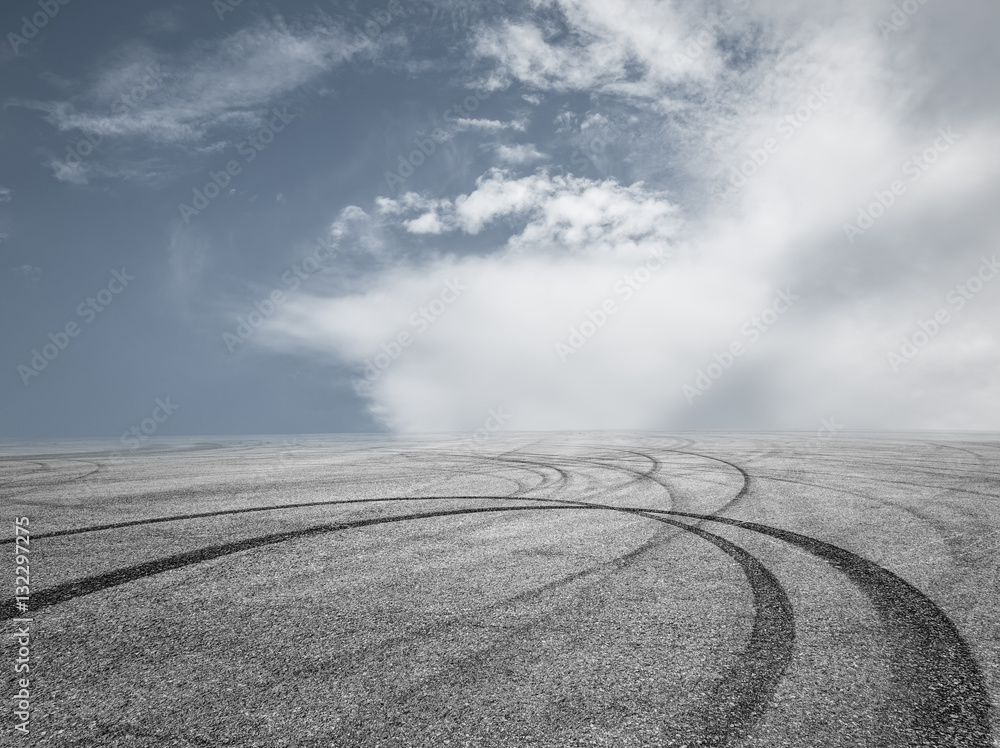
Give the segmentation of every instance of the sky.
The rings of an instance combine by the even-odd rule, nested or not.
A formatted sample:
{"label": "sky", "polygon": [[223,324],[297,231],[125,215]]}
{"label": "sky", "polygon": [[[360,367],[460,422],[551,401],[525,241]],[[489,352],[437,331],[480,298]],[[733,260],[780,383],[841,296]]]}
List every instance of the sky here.
{"label": "sky", "polygon": [[770,0],[532,0],[527,2],[194,0],[160,3],[9,0],[0,12],[0,438],[112,437],[132,445],[170,435],[650,429],[846,430],[1000,428],[1000,142],[998,81],[1000,5],[986,1]]}

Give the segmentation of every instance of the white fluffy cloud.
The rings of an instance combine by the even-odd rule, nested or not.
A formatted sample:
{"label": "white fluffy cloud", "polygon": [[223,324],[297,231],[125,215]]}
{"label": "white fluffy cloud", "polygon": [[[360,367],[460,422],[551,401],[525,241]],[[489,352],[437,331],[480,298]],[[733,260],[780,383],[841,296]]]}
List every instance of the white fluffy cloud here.
{"label": "white fluffy cloud", "polygon": [[468,131],[470,130],[491,133],[497,133],[505,130],[524,131],[527,125],[527,120],[522,118],[506,121],[494,120],[486,118],[475,118],[464,117],[460,118],[453,118],[450,123],[453,130],[458,131]]}
{"label": "white fluffy cloud", "polygon": [[[598,181],[572,176],[550,176],[544,169],[533,175],[515,179],[502,169],[493,169],[476,181],[476,189],[453,200],[427,198],[416,193],[406,193],[398,200],[383,198],[378,204],[382,214],[401,221],[408,232],[437,234],[457,230],[473,235],[504,218],[525,224],[522,231],[511,236],[507,245],[520,251],[530,247],[550,252],[557,248],[572,251],[579,257],[635,253],[638,244],[654,242],[661,247],[675,234],[678,224],[675,209],[662,193],[650,190],[640,183],[625,187],[613,180]],[[411,213],[420,213],[417,218],[408,218]]]}
{"label": "white fluffy cloud", "polygon": [[[812,12],[806,4],[756,4],[746,17],[693,16],[677,2],[636,2],[626,8],[592,0],[538,4],[561,12],[564,29],[530,16],[478,32],[475,51],[514,84],[545,91],[582,91],[611,100],[607,112],[560,116],[559,132],[580,132],[617,116],[633,174],[670,174],[663,182],[585,177],[542,169],[523,177],[496,168],[482,175],[467,195],[406,195],[376,202],[380,221],[422,241],[508,229],[490,253],[435,253],[421,264],[381,272],[352,294],[299,296],[273,324],[262,341],[322,351],[353,368],[375,416],[396,430],[477,429],[489,408],[503,406],[515,415],[510,428],[819,427],[819,418],[833,416],[848,428],[995,428],[1000,419],[1000,348],[995,323],[1000,306],[1000,276],[959,306],[950,295],[1000,250],[1000,234],[992,210],[1000,193],[1000,158],[993,113],[942,104],[940,80],[922,66],[912,48],[934,33],[958,33],[948,10],[924,5],[906,31],[887,40],[877,23],[892,10],[850,1]],[[692,405],[682,391],[737,341],[747,349]],[[889,359],[942,309],[949,313],[928,344],[894,372]],[[799,298],[758,338],[745,334],[781,291]],[[425,314],[449,280],[469,287],[437,314]],[[575,353],[559,352],[588,322],[595,330]],[[671,256],[640,284],[636,279],[656,250]],[[844,227],[859,220],[859,209],[878,216],[854,237]],[[395,348],[400,332],[411,335],[408,346]],[[736,186],[723,200],[705,196]],[[616,311],[598,319],[610,299]]]}
{"label": "white fluffy cloud", "polygon": [[512,145],[500,144],[495,147],[495,152],[498,159],[502,164],[517,165],[525,165],[538,161],[548,159],[547,155],[541,152],[532,144],[516,144]]}
{"label": "white fluffy cloud", "polygon": [[561,10],[571,33],[560,39],[559,29],[550,24],[527,21],[510,21],[498,27],[484,27],[479,30],[476,50],[479,55],[496,60],[507,75],[541,89],[597,91],[651,97],[665,86],[692,77],[701,77],[718,64],[717,55],[710,49],[701,49],[693,57],[685,52],[694,52],[692,44],[699,33],[710,33],[705,22],[695,25],[672,3],[643,0],[622,4],[607,3],[600,0],[567,0],[538,3],[541,8]]}

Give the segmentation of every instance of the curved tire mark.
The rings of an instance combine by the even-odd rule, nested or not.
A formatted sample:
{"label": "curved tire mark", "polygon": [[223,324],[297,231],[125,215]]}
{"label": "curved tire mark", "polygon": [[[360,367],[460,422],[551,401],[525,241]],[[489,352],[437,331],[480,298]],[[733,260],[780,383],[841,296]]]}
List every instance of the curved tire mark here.
{"label": "curved tire mark", "polygon": [[[710,748],[728,748],[742,739],[764,714],[791,660],[794,643],[794,616],[788,596],[772,573],[755,557],[730,541],[697,527],[640,509],[551,501],[549,506],[481,507],[418,513],[398,516],[373,518],[344,523],[318,525],[300,530],[277,533],[199,549],[119,569],[45,589],[32,595],[31,606],[33,612],[141,579],[240,552],[297,539],[348,529],[426,518],[512,511],[565,510],[606,510],[635,515],[677,527],[713,544],[737,562],[745,574],[753,595],[754,621],[746,647],[736,664],[727,671],[713,689],[712,707],[706,713],[704,731],[699,743]],[[22,615],[11,600],[0,607],[0,621],[11,620]],[[258,511],[280,507],[263,507],[210,514]],[[318,503],[354,503],[380,501],[376,499],[353,502],[322,502]],[[507,501],[523,500],[517,498],[497,497]],[[173,518],[161,518],[157,521],[168,521]]]}
{"label": "curved tire mark", "polygon": [[752,477],[744,468],[739,465],[721,458],[703,454],[676,449],[668,449],[668,451],[678,454],[684,454],[714,461],[727,465],[738,471],[742,477],[743,483],[739,492],[723,505],[714,511],[713,514],[721,513],[729,509],[749,494],[752,488]]}
{"label": "curved tire mark", "polygon": [[978,663],[971,649],[955,625],[941,609],[918,589],[885,568],[845,549],[801,534],[765,525],[716,516],[677,512],[662,513],[728,524],[779,539],[801,548],[838,568],[870,601],[891,636],[895,655],[891,666],[900,705],[910,713],[909,722],[886,734],[880,744],[898,744],[900,733],[914,746],[952,746],[956,748],[994,748],[990,723],[991,701]]}
{"label": "curved tire mark", "polygon": [[791,663],[795,638],[793,609],[787,594],[777,579],[755,556],[728,540],[695,526],[639,511],[640,516],[663,521],[681,528],[715,545],[740,565],[751,587],[755,614],[747,646],[738,663],[726,672],[713,690],[711,702],[723,708],[708,711],[702,746],[732,746],[744,738],[763,715],[771,703],[781,679]]}
{"label": "curved tire mark", "polygon": [[[45,533],[34,533],[32,539],[48,538],[168,522],[247,513],[332,505],[343,505],[400,501],[441,500],[491,500],[508,499],[512,497],[480,496],[431,496],[429,497],[391,497],[367,499],[319,501],[245,508],[198,513],[193,513],[135,520],[114,523],[73,528]],[[12,537],[0,539],[0,544],[13,544],[16,540]],[[541,501],[543,499],[522,499],[526,500]]]}
{"label": "curved tire mark", "polygon": [[[528,510],[583,508],[566,506],[549,506],[545,507],[482,507],[452,510],[444,510],[389,517],[370,518],[351,522],[322,524],[303,529],[271,534],[229,543],[206,547],[142,563],[51,587],[32,594],[29,608],[33,612],[66,602],[79,597],[115,587],[147,577],[240,552],[296,539],[347,529],[426,518],[468,514]],[[13,600],[7,600],[0,610],[0,621],[10,620],[20,615]]]}

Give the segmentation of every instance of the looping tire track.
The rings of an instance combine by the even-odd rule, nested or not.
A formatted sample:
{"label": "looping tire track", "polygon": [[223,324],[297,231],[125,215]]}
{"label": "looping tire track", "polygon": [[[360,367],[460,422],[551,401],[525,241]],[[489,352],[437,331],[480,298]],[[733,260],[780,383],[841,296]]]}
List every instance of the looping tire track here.
{"label": "looping tire track", "polygon": [[[676,449],[669,449],[667,450],[678,454],[682,454],[699,457],[721,463],[733,468],[739,472],[743,481],[742,487],[737,494],[722,506],[713,511],[713,515],[722,512],[727,511],[744,498],[749,495],[752,488],[752,477],[744,468],[737,464],[720,458],[708,455]],[[669,488],[654,476],[651,479],[662,485],[669,491]]]}
{"label": "looping tire track", "polygon": [[[414,500],[466,499],[471,500],[508,500],[514,498],[533,501],[555,501],[555,499],[521,496],[520,491],[513,496],[483,496],[471,495],[416,497],[392,497],[369,499],[304,502],[298,503],[175,515],[88,526],[44,533],[34,533],[31,537],[39,539],[168,522],[265,511],[313,507],[327,505]],[[659,463],[655,458],[636,452],[629,452],[654,461],[654,467],[648,472],[614,466],[587,460],[576,460],[630,473],[637,476],[633,483],[649,480],[655,482],[670,493],[669,487],[654,476]],[[568,473],[557,466],[523,460],[514,460],[497,457],[488,457],[491,461],[506,464],[516,463],[536,468],[543,467],[555,470],[560,476],[553,484],[536,486],[534,490],[565,484],[568,480]],[[729,507],[749,491],[749,477],[743,469],[731,463],[721,461],[740,471],[744,478],[743,486],[737,495],[716,511],[720,512]],[[14,537],[0,538],[0,545],[14,543]],[[683,453],[701,457],[707,457],[694,453]],[[570,504],[583,502],[565,502]],[[455,457],[465,455],[449,455]]]}
{"label": "looping tire track", "polygon": [[[740,493],[709,515],[663,510],[648,510],[656,514],[668,514],[697,520],[696,528],[703,521],[722,522],[774,537],[804,549],[837,567],[868,597],[891,637],[895,655],[892,665],[899,704],[910,717],[909,723],[897,726],[895,731],[885,727],[887,740],[896,740],[904,734],[913,746],[953,746],[957,748],[993,748],[990,721],[991,700],[974,654],[953,623],[937,605],[919,590],[888,570],[842,548],[793,532],[718,516],[751,492],[751,476],[737,464],[711,456],[671,449],[677,453],[694,455],[727,464],[742,473],[744,483]],[[651,471],[644,474],[634,468],[616,467],[660,484],[669,491],[669,487]]]}
{"label": "looping tire track", "polygon": [[[704,713],[705,724],[699,744],[711,748],[727,748],[742,739],[764,714],[791,660],[794,646],[794,615],[787,594],[773,575],[756,557],[724,538],[676,520],[650,514],[642,510],[548,500],[548,506],[484,507],[428,512],[320,525],[203,548],[131,566],[52,587],[33,594],[31,602],[32,612],[144,578],[252,549],[341,530],[426,518],[514,511],[565,510],[608,510],[635,515],[677,527],[713,544],[729,556],[741,567],[752,591],[755,616],[745,650],[736,664],[728,670],[714,688],[711,703]],[[12,600],[0,608],[0,621],[15,619],[20,615]],[[513,497],[496,497],[508,501],[521,500]],[[82,532],[109,527],[76,530]]]}
{"label": "looping tire track", "polygon": [[[49,489],[72,484],[82,481],[100,472],[102,468],[101,464],[90,461],[77,459],[68,459],[67,462],[79,462],[93,467],[90,471],[79,475],[59,477],[57,473],[55,479],[49,482],[38,483],[36,473],[29,476],[30,480],[25,481],[21,478],[16,478],[11,481],[0,486],[5,490],[11,490],[28,488],[29,490],[7,495],[5,499],[9,501],[15,500],[28,495],[40,489]],[[52,502],[38,501],[27,501],[23,500],[17,503],[28,505],[52,505]],[[27,462],[34,462],[40,465],[44,472],[51,472],[53,468],[45,462],[32,460]]]}
{"label": "looping tire track", "polygon": [[[736,496],[711,514],[656,510],[649,512],[729,524],[779,539],[797,546],[828,562],[840,570],[868,597],[891,637],[895,655],[892,665],[900,700],[909,707],[910,723],[900,726],[899,731],[905,733],[913,746],[953,746],[957,748],[994,748],[990,719],[991,701],[975,656],[955,625],[939,607],[918,589],[883,567],[842,548],[793,532],[718,516],[751,492],[751,477],[742,467],[726,460],[698,454],[734,467],[744,476],[744,486]],[[654,474],[649,479],[664,485]],[[673,449],[678,454],[696,454]]]}
{"label": "looping tire track", "polygon": [[[157,574],[246,550],[338,530],[430,517],[492,512],[555,509],[600,509],[628,513],[674,524],[715,544],[742,565],[753,590],[757,612],[753,632],[741,667],[727,675],[715,689],[720,698],[736,698],[735,708],[706,725],[706,746],[731,745],[745,735],[765,711],[790,658],[794,633],[788,597],[769,571],[752,555],[726,540],[700,529],[700,522],[718,522],[779,539],[802,549],[838,568],[868,598],[885,626],[895,653],[892,669],[900,703],[905,705],[910,722],[892,728],[884,725],[886,743],[904,737],[914,746],[952,746],[956,748],[993,748],[990,723],[991,702],[973,652],[948,616],[922,592],[888,570],[843,548],[791,531],[712,514],[620,507],[547,499],[480,497],[417,497],[328,502],[253,508],[145,520],[55,532],[48,536],[61,535],[206,516],[331,504],[434,499],[529,500],[555,504],[550,506],[482,507],[367,519],[348,523],[322,525],[191,551],[49,588],[33,595],[32,610],[46,608],[82,596]],[[743,473],[745,483],[739,494],[715,512],[723,511],[749,492],[750,477],[741,467],[717,458]],[[18,616],[12,600],[0,607],[0,622]],[[696,520],[696,525],[667,520],[662,514]],[[755,638],[769,643],[762,648],[754,645]],[[780,655],[782,645],[787,647],[787,659]],[[758,679],[757,686],[746,685]]]}

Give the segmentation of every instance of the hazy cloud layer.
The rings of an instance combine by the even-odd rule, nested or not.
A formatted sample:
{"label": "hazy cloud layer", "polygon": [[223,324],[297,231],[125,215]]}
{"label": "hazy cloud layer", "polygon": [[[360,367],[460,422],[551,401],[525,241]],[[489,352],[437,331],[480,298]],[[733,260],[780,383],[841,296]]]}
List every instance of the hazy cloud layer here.
{"label": "hazy cloud layer", "polygon": [[[65,154],[56,154],[49,165],[57,179],[83,184],[93,177],[119,177],[139,181],[169,168],[169,158],[135,158],[138,149],[172,148],[171,154],[215,151],[234,133],[253,131],[271,119],[272,106],[287,102],[289,96],[371,45],[366,38],[353,36],[335,22],[321,15],[310,23],[290,24],[280,17],[258,21],[212,42],[192,45],[183,53],[161,53],[146,41],[127,43],[106,56],[105,64],[90,77],[81,92],[67,100],[13,100],[10,104],[43,112],[46,120],[61,132],[83,137],[94,145],[119,146],[127,150],[128,158],[67,158]],[[164,23],[170,16],[150,16],[155,22]]]}
{"label": "hazy cloud layer", "polygon": [[[19,436],[50,422],[66,433],[125,427],[167,390],[185,405],[168,427],[186,433],[477,429],[497,406],[514,415],[505,428],[819,428],[824,417],[848,428],[1000,428],[1000,269],[998,99],[995,95],[1000,7],[984,0],[890,2],[770,0],[634,0],[555,0],[479,5],[446,0],[316,5],[290,0],[279,9],[242,4],[220,19],[209,2],[98,12],[72,3],[17,52],[4,51],[5,170],[0,188],[1,318],[8,321],[8,387],[0,423]],[[123,265],[136,281],[27,386],[15,372]],[[281,129],[255,139],[287,107]],[[89,383],[88,398],[68,400],[80,381]]]}
{"label": "hazy cloud layer", "polygon": [[[928,5],[909,23],[920,35],[880,29],[886,9],[846,2],[812,15],[804,6],[731,7],[732,15],[694,16],[690,7],[669,3],[634,3],[626,12],[596,1],[544,4],[558,19],[517,18],[478,31],[472,54],[493,62],[502,78],[539,92],[580,91],[607,102],[610,141],[622,145],[645,183],[553,175],[546,167],[524,177],[488,170],[469,194],[410,194],[380,203],[380,214],[413,235],[475,234],[494,224],[506,224],[512,234],[484,257],[443,253],[432,262],[376,277],[368,290],[331,299],[301,296],[274,329],[362,369],[401,332],[414,332],[409,315],[434,298],[443,279],[458,278],[470,288],[367,385],[372,412],[392,428],[419,430],[474,428],[486,408],[504,403],[524,428],[721,426],[809,428],[831,414],[850,426],[989,427],[1000,417],[1000,383],[987,374],[1000,366],[995,325],[998,291],[990,286],[960,306],[947,295],[1000,250],[996,225],[984,196],[996,191],[999,152],[992,116],[927,108],[939,83],[908,51],[933,36],[934,15],[948,12]],[[673,257],[627,299],[617,283],[639,266],[653,244]],[[558,348],[609,298],[618,308],[580,349],[561,357]],[[736,341],[747,350],[705,391],[689,398],[684,391]],[[755,338],[744,329],[784,289],[794,303]],[[906,343],[942,307],[950,318],[911,361]],[[600,112],[576,112],[576,120],[597,129]],[[498,162],[531,163],[514,157],[498,147]],[[584,132],[562,118],[568,136]]]}

